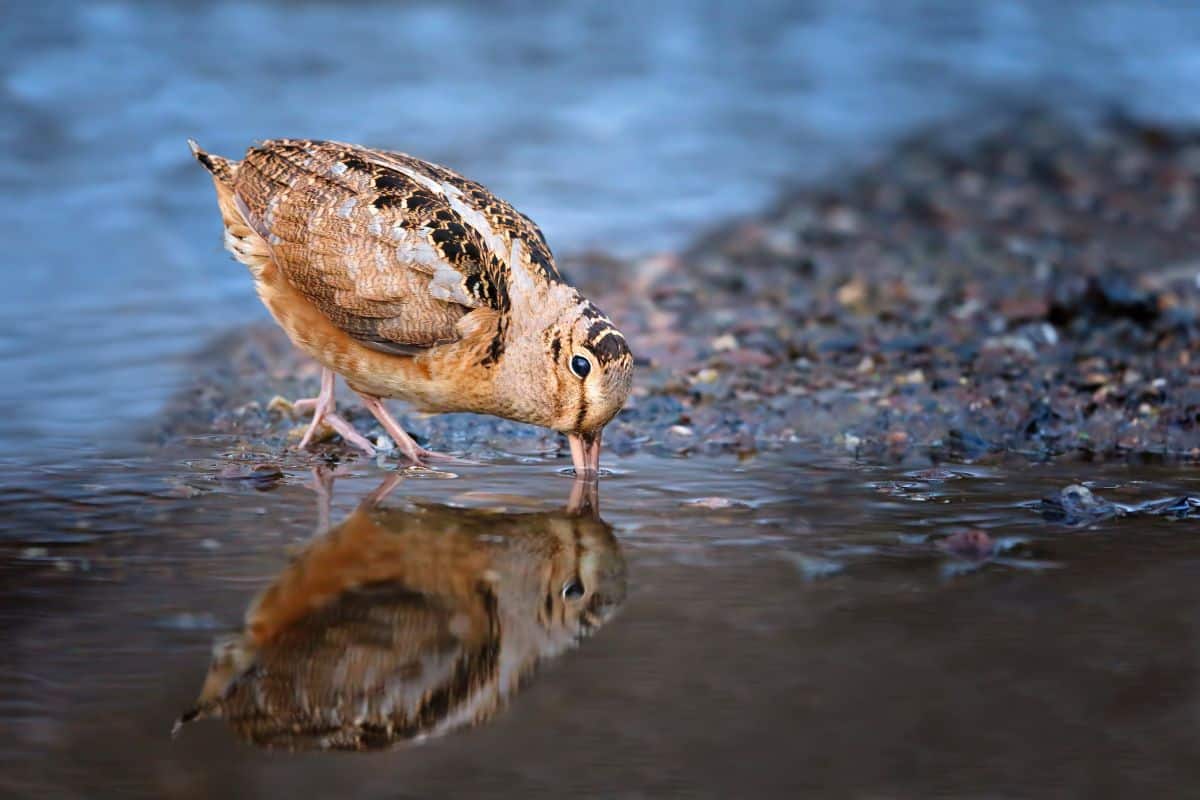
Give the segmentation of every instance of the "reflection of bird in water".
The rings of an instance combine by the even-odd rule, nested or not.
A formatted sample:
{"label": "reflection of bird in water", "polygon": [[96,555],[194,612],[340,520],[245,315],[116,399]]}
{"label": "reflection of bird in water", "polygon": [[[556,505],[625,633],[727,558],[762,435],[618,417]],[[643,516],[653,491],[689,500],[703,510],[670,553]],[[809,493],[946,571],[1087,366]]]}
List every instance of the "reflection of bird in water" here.
{"label": "reflection of bird in water", "polygon": [[608,620],[625,596],[625,563],[609,526],[593,513],[594,501],[577,487],[568,511],[514,514],[422,504],[399,511],[378,505],[395,482],[388,480],[342,522],[311,543],[250,606],[242,634],[217,646],[197,704],[180,718],[223,717],[241,737],[261,746],[292,749],[373,749],[414,738],[437,735],[490,718],[541,659],[559,654]]}

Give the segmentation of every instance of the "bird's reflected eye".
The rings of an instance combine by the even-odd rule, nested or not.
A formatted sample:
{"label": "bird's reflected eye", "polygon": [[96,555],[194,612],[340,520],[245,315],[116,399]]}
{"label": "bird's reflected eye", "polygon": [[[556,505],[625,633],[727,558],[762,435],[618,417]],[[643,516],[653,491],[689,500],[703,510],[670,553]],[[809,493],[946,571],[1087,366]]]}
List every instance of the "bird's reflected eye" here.
{"label": "bird's reflected eye", "polygon": [[570,364],[570,368],[573,373],[581,379],[586,378],[590,372],[591,366],[589,360],[580,355],[576,355],[571,358]]}
{"label": "bird's reflected eye", "polygon": [[574,578],[567,581],[563,586],[562,593],[565,600],[576,600],[583,596],[585,592],[585,588],[582,582]]}

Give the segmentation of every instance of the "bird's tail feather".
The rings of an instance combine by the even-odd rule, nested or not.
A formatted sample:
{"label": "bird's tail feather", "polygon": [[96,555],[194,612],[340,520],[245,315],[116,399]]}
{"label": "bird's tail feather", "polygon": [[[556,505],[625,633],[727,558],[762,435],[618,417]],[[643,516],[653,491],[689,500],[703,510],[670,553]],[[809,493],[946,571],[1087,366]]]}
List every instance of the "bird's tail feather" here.
{"label": "bird's tail feather", "polygon": [[225,183],[232,181],[236,164],[223,157],[212,155],[202,150],[194,140],[188,139],[189,146],[194,157],[218,180]]}

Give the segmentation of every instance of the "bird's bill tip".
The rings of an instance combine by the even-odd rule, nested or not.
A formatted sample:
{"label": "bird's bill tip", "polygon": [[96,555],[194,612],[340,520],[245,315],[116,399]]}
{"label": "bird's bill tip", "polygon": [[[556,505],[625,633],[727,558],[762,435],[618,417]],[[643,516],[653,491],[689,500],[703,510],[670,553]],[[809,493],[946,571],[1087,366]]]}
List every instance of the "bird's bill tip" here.
{"label": "bird's bill tip", "polygon": [[568,434],[576,476],[588,480],[596,480],[599,475],[599,462],[601,446],[601,437],[598,431],[593,437],[585,437],[579,434]]}

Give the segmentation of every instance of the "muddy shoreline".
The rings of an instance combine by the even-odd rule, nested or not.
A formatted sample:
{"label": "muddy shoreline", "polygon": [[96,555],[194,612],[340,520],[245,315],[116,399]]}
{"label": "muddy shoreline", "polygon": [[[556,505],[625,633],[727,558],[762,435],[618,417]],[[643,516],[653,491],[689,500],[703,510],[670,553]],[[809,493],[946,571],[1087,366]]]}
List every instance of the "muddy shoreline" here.
{"label": "muddy shoreline", "polygon": [[[627,261],[596,253],[564,259],[561,267],[625,330],[639,363],[633,398],[606,432],[607,449],[621,455],[643,450],[670,457],[733,452],[744,455],[796,446],[889,462],[1103,459],[1200,460],[1200,368],[1191,350],[1200,336],[1200,133],[1162,130],[1115,120],[1094,131],[1035,115],[1024,116],[963,148],[947,147],[935,134],[916,138],[863,172],[823,187],[793,192],[759,215],[723,223],[680,252]],[[218,433],[236,436],[247,450],[284,454],[302,422],[269,407],[271,398],[314,395],[318,371],[270,324],[231,331],[196,357],[194,384],[172,400],[156,433],[159,439]],[[401,422],[428,447],[475,456],[566,454],[560,436],[485,416],[406,414]],[[350,403],[347,416],[373,438],[381,432],[366,412]],[[318,457],[340,458],[350,451],[333,438]]]}

